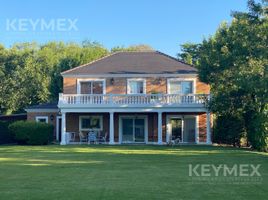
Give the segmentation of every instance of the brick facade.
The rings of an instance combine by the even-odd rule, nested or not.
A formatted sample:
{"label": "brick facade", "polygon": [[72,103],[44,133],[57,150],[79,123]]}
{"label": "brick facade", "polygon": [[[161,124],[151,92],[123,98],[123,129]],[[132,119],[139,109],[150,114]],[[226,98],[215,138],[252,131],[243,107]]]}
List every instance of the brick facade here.
{"label": "brick facade", "polygon": [[206,127],[207,129],[206,120],[206,114],[200,114],[199,117],[199,141],[202,142],[206,142]]}
{"label": "brick facade", "polygon": [[[114,78],[101,78],[100,76],[100,79],[105,79],[106,81],[106,93],[109,94],[126,94],[127,92],[127,78],[116,77]],[[163,93],[163,94],[167,93],[167,78],[149,77],[144,79],[146,79],[146,93],[150,94],[151,93]],[[64,80],[63,92],[66,94],[76,94],[77,92],[77,79],[75,78],[70,78],[65,77]],[[202,93],[207,94],[211,91],[209,85],[205,84],[206,83],[200,82],[197,78],[196,85],[196,93]]]}
{"label": "brick facade", "polygon": [[[101,115],[103,118],[103,132],[109,134],[109,112],[105,113],[66,113],[66,131],[79,133],[79,116]],[[178,115],[199,115],[199,121],[198,125],[199,129],[199,142],[206,142],[206,113],[170,113],[162,112],[162,141],[166,142],[167,126],[166,118],[167,114]],[[104,78],[97,78],[106,80],[106,94],[127,94],[127,78],[116,77]],[[146,78],[146,94],[154,93],[158,93],[167,94],[167,82],[168,78],[150,77]],[[136,115],[146,115],[148,119],[148,142],[158,142],[158,113],[137,113]],[[58,112],[27,112],[27,120],[35,120],[36,116],[48,116],[48,123],[54,124],[54,135],[56,135],[56,123]],[[63,80],[63,92],[66,94],[77,94],[77,79],[75,78],[65,77]],[[115,142],[119,142],[119,116],[123,115],[135,115],[133,113],[127,113],[127,107],[126,109],[126,113],[114,113],[114,138]],[[196,83],[196,93],[198,94],[202,93],[207,94],[210,92],[210,88],[207,84],[200,82],[197,78]],[[55,116],[54,117],[53,121],[49,120],[51,115]]]}
{"label": "brick facade", "polygon": [[[39,116],[43,116],[48,117],[48,123],[53,125],[54,127],[54,132],[53,134],[56,139],[56,123],[58,112],[27,112],[27,120],[32,121],[36,121],[36,117]],[[53,120],[51,122],[51,116],[53,116]]]}

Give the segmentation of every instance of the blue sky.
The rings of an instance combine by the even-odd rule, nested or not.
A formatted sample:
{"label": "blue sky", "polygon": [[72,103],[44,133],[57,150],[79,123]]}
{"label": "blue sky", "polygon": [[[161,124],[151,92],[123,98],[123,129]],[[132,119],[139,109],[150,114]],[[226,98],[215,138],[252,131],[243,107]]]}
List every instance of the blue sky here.
{"label": "blue sky", "polygon": [[[86,39],[99,42],[108,48],[120,45],[126,46],[136,44],[149,44],[154,48],[170,55],[175,56],[180,49],[179,45],[188,42],[200,42],[203,38],[213,34],[221,22],[231,20],[230,11],[246,11],[246,0],[158,0],[137,0],[133,1],[121,0],[108,1],[100,0],[96,1],[84,0],[45,0],[41,1],[31,0],[9,0],[1,3],[0,12],[0,42],[8,47],[16,42],[35,41],[42,43],[53,40],[71,41],[80,42]],[[41,19],[46,23],[55,23],[62,19],[65,26],[64,31],[56,29],[43,29],[38,26]],[[37,23],[35,31],[29,20]],[[20,18],[23,22],[23,29],[19,28]]]}

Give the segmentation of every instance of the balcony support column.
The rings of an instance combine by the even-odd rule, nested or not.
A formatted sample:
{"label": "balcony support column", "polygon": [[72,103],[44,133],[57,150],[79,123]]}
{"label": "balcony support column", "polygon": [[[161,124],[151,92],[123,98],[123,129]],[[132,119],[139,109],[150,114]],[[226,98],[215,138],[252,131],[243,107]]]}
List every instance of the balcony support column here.
{"label": "balcony support column", "polygon": [[158,144],[161,145],[162,143],[162,112],[158,112]]}
{"label": "balcony support column", "polygon": [[66,127],[66,113],[64,112],[62,112],[62,116],[61,129],[61,143],[59,144],[63,145],[66,145],[67,143]]}
{"label": "balcony support column", "polygon": [[109,144],[113,145],[114,143],[114,112],[110,112],[110,116],[109,131]]}

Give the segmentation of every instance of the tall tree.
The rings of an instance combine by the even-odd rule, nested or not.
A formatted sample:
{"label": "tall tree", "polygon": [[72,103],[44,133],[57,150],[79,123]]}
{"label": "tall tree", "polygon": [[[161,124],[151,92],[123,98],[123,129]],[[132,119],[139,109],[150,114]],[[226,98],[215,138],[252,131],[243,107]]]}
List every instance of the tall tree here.
{"label": "tall tree", "polygon": [[199,65],[198,61],[199,57],[199,52],[200,44],[188,43],[186,43],[181,45],[181,53],[178,53],[178,58],[188,64],[192,65],[197,66]]}
{"label": "tall tree", "polygon": [[[242,118],[244,122],[244,127],[249,141],[253,148],[260,150],[267,150],[268,112],[268,48],[268,29],[267,6],[267,2],[260,3],[250,0],[248,3],[249,12],[232,12],[233,19],[231,24],[223,23],[214,35],[205,40],[200,44],[184,46],[183,53],[179,54],[181,58],[186,59],[185,54],[189,54],[195,61],[199,70],[199,78],[203,81],[211,85],[213,97],[211,103],[211,110],[219,116],[230,116],[237,118]],[[225,117],[227,121],[229,117]]]}
{"label": "tall tree", "polygon": [[117,46],[112,48],[111,51],[112,53],[120,51],[151,51],[155,50],[150,46],[145,44],[141,44],[139,45],[132,45],[127,47],[121,46]]}
{"label": "tall tree", "polygon": [[58,93],[62,91],[62,79],[60,73],[63,71],[94,60],[106,55],[110,52],[98,43],[85,42],[82,45],[73,43],[51,42],[43,45],[39,45],[34,43],[29,43],[15,44],[11,49],[6,49],[0,45],[0,108],[2,113],[7,114],[18,112],[22,112],[24,108],[29,105],[53,101],[57,101],[58,97]]}

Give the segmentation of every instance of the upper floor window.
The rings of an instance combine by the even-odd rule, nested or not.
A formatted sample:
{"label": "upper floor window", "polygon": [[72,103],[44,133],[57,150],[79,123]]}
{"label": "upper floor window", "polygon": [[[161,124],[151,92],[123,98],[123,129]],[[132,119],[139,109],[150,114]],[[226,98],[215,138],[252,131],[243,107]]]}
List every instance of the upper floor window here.
{"label": "upper floor window", "polygon": [[105,92],[105,84],[104,80],[79,80],[78,83],[78,93],[83,94],[104,94]]}
{"label": "upper floor window", "polygon": [[179,80],[173,79],[175,80],[169,80],[168,83],[168,93],[171,94],[190,94],[194,93],[194,81],[192,80]]}
{"label": "upper floor window", "polygon": [[127,93],[130,94],[145,94],[146,92],[146,84],[145,79],[128,79],[127,86]]}

